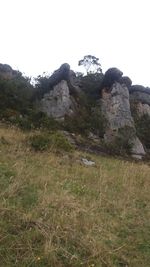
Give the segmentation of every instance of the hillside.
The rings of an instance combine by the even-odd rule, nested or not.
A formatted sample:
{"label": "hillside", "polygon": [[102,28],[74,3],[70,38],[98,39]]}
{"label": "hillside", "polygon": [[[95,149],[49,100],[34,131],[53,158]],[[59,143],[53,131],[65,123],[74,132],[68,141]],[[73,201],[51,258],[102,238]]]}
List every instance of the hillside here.
{"label": "hillside", "polygon": [[[150,196],[149,192],[150,184],[150,167],[147,163],[141,162],[127,161],[112,157],[106,157],[87,153],[73,149],[68,152],[61,150],[54,145],[44,151],[36,151],[32,149],[29,142],[31,136],[38,131],[23,132],[19,129],[13,126],[7,126],[1,123],[0,132],[0,199],[0,262],[1,267],[33,267],[37,266],[42,267],[76,267],[80,266],[87,267],[148,267],[150,260],[150,209],[149,205],[150,201]],[[95,162],[95,166],[86,166],[80,159],[85,158]]]}
{"label": "hillside", "polygon": [[[140,160],[149,157],[150,147],[150,88],[139,85],[132,85],[132,80],[128,77],[123,75],[122,71],[114,67],[108,69],[103,75],[99,59],[90,55],[86,55],[83,60],[79,61],[79,65],[84,65],[87,70],[86,74],[74,72],[68,63],[63,64],[49,76],[44,75],[36,77],[34,85],[31,82],[30,78],[23,76],[21,72],[14,70],[7,64],[0,64],[0,121],[15,125],[25,130],[42,129],[54,130],[59,129],[65,131],[69,134],[80,134],[83,138],[91,136],[93,140],[97,139],[99,144],[103,144],[108,153],[125,155]],[[93,67],[95,71],[89,71],[89,67]]]}

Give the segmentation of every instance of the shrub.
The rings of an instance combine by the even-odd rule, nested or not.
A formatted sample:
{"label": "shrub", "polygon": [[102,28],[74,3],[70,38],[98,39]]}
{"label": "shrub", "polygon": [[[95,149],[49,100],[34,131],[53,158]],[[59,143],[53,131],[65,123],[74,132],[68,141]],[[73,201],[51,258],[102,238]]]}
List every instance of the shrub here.
{"label": "shrub", "polygon": [[145,147],[145,148],[150,149],[150,116],[147,114],[142,115],[144,116],[139,116],[138,110],[137,108],[138,102],[136,101],[131,101],[131,110],[134,120],[137,133],[137,135]]}
{"label": "shrub", "polygon": [[69,143],[69,142],[62,133],[58,132],[54,133],[51,136],[51,141],[54,147],[54,148],[66,151],[67,152],[71,151],[73,149],[73,145]]}
{"label": "shrub", "polygon": [[29,79],[24,77],[20,74],[14,78],[9,80],[2,79],[1,77],[0,82],[0,99],[1,105],[0,109],[1,115],[6,109],[10,109],[18,111],[21,113],[24,113],[31,105],[31,100],[34,90],[33,86],[30,83]]}
{"label": "shrub", "polygon": [[55,130],[60,128],[60,124],[53,118],[52,117],[48,117],[45,113],[41,112],[37,112],[34,111],[30,112],[29,117],[32,122],[32,123],[35,129],[36,128],[41,128],[51,130]]}
{"label": "shrub", "polygon": [[30,144],[32,148],[34,148],[35,151],[42,151],[47,150],[50,146],[50,139],[48,135],[42,134],[37,134],[39,135],[35,135],[29,138]]}
{"label": "shrub", "polygon": [[141,117],[136,117],[135,122],[137,133],[137,134],[144,146],[148,149],[150,149],[150,116],[149,116],[146,114]]}
{"label": "shrub", "polygon": [[29,138],[29,141],[30,145],[34,150],[39,151],[44,151],[50,149],[50,148],[54,150],[62,150],[68,152],[72,150],[73,149],[73,145],[71,145],[67,139],[61,133],[57,132],[55,133],[43,133],[34,135]]}
{"label": "shrub", "polygon": [[119,129],[117,134],[113,141],[110,143],[104,143],[105,148],[107,149],[109,153],[119,155],[124,155],[131,154],[132,148],[132,141],[135,137],[135,130],[132,128],[128,126],[124,127]]}
{"label": "shrub", "polygon": [[49,118],[46,114],[42,112],[38,112],[30,109],[26,110],[26,114],[23,114],[23,115],[16,111],[14,110],[8,109],[3,112],[3,116],[1,117],[0,118],[6,121],[16,125],[23,130],[39,129],[56,130],[60,129],[61,127],[61,126],[53,117]]}
{"label": "shrub", "polygon": [[82,134],[86,136],[90,133],[88,132],[92,132],[100,137],[104,137],[105,130],[107,123],[107,122],[101,111],[100,105],[93,108],[92,106],[87,106],[85,107],[81,107],[77,114],[74,116],[70,117],[66,117],[64,122],[63,125],[65,129],[66,130],[71,132],[76,133]]}
{"label": "shrub", "polygon": [[102,138],[104,137],[105,131],[107,125],[107,121],[103,114],[102,114],[100,105],[97,105],[96,107],[92,109],[91,114],[89,118],[89,123],[91,127],[91,131],[95,133],[97,135]]}
{"label": "shrub", "polygon": [[81,82],[80,81],[81,85],[80,84],[81,88],[83,91],[87,96],[89,98],[89,102],[94,101],[100,98],[100,88],[104,75],[101,73],[95,73],[93,74],[89,74],[80,78]]}

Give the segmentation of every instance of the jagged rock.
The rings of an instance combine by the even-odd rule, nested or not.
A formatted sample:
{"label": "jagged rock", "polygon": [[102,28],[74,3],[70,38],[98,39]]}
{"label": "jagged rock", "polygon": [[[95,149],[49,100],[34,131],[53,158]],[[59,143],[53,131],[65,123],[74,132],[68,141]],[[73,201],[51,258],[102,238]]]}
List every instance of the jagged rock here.
{"label": "jagged rock", "polygon": [[108,69],[105,73],[101,86],[101,89],[105,88],[110,89],[110,88],[113,84],[115,82],[119,82],[123,74],[123,72],[116,68],[112,68]]}
{"label": "jagged rock", "polygon": [[50,88],[51,87],[52,87],[56,85],[63,80],[67,81],[69,79],[70,69],[70,65],[67,63],[65,63],[61,65],[59,69],[54,72],[49,79]]}
{"label": "jagged rock", "polygon": [[69,75],[70,83],[71,81],[72,85],[78,86],[79,80],[78,78],[77,80],[76,73],[72,70],[70,70]]}
{"label": "jagged rock", "polygon": [[139,102],[135,104],[136,106],[136,110],[139,117],[143,117],[141,116],[146,115],[150,116],[150,105],[146,104],[141,104],[143,103]]}
{"label": "jagged rock", "polygon": [[13,76],[13,71],[11,67],[9,65],[5,64],[0,64],[0,77],[4,79],[11,79]]}
{"label": "jagged rock", "polygon": [[135,137],[132,142],[132,149],[131,154],[132,152],[132,157],[136,159],[142,159],[142,158],[145,154],[145,152],[143,146],[138,137]]}
{"label": "jagged rock", "polygon": [[146,115],[150,116],[150,88],[145,88],[144,86],[138,85],[133,85],[135,86],[131,86],[129,90],[130,94],[130,101],[134,107],[133,113],[135,109],[136,112],[136,116],[137,115],[140,117],[144,116],[142,115]]}
{"label": "jagged rock", "polygon": [[75,108],[75,102],[71,96],[70,97],[69,88],[67,82],[64,80],[63,80],[53,87],[53,89],[49,93],[45,94],[41,101],[40,101],[38,109],[43,112],[47,114],[50,117],[52,117],[56,119],[64,119],[65,115],[70,115],[74,114]]}
{"label": "jagged rock", "polygon": [[132,84],[132,80],[127,76],[122,76],[124,77],[121,77],[119,81],[121,84],[125,84],[129,90]]}
{"label": "jagged rock", "polygon": [[72,95],[76,97],[80,92],[81,91],[78,85],[77,80],[75,73],[71,70],[70,69],[70,65],[67,63],[65,63],[61,65],[60,68],[55,71],[54,72],[48,79],[46,82],[46,85],[41,88],[38,88],[33,97],[33,101],[34,100],[36,99],[41,100],[45,94],[51,92],[49,91],[53,90],[53,87],[60,83],[62,80],[66,81],[68,85],[70,95]]}
{"label": "jagged rock", "polygon": [[114,83],[110,88],[108,91],[105,87],[102,91],[102,96],[101,105],[102,111],[107,121],[107,125],[105,134],[104,139],[109,143],[114,141],[115,139],[119,134],[120,129],[126,129],[126,128],[130,129],[131,133],[131,135],[129,135],[129,143],[132,143],[133,150],[132,152],[135,156],[135,154],[143,156],[145,153],[143,146],[140,141],[137,137],[135,128],[134,121],[131,114],[130,107],[129,96],[129,92],[127,86],[123,83],[122,85],[118,82],[114,82]]}
{"label": "jagged rock", "polygon": [[7,64],[0,64],[0,78],[7,80],[9,80],[13,78],[19,74],[19,72],[15,70],[12,69],[11,66],[10,66]]}
{"label": "jagged rock", "polygon": [[40,91],[36,92],[37,98],[37,106],[38,110],[42,111],[48,115],[50,117],[52,117],[56,119],[64,119],[65,115],[71,116],[72,115],[77,111],[76,107],[79,99],[78,97],[81,91],[76,82],[76,77],[75,73],[71,70],[69,64],[65,63],[66,64],[62,64],[60,68],[53,73],[48,82],[49,84],[45,88],[41,88]]}
{"label": "jagged rock", "polygon": [[141,85],[134,85],[129,89],[131,90],[129,90],[131,94],[134,92],[138,92],[150,94],[150,88],[149,87],[145,87]]}
{"label": "jagged rock", "polygon": [[130,98],[131,100],[139,102],[143,104],[148,104],[150,107],[150,88],[146,88],[142,86],[131,86],[130,93]]}
{"label": "jagged rock", "polygon": [[112,130],[116,130],[125,126],[127,126],[132,127],[134,122],[133,123],[133,119],[131,115],[129,99],[129,93],[127,87],[123,84],[124,85],[119,84],[121,83],[115,82],[111,88],[111,91],[108,92],[106,89],[103,89],[102,96],[102,110],[106,117],[107,117],[107,121],[109,122],[109,126]]}

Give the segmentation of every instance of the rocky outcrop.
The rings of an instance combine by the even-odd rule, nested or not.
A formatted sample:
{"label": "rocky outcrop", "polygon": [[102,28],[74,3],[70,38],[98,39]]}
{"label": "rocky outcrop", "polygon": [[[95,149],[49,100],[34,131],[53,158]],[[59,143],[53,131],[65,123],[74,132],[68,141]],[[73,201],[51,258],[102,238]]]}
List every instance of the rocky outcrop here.
{"label": "rocky outcrop", "polygon": [[3,79],[4,79],[8,80],[13,78],[17,75],[17,71],[16,71],[11,68],[12,67],[6,64],[0,64],[0,78]]}
{"label": "rocky outcrop", "polygon": [[[108,87],[104,87],[101,92],[102,99],[101,100],[101,104],[102,112],[105,117],[107,121],[107,125],[104,138],[105,138],[106,142],[111,143],[109,142],[114,142],[123,130],[127,131],[128,141],[129,144],[132,144],[132,155],[135,157],[141,158],[145,153],[143,146],[140,141],[136,135],[136,130],[135,128],[134,121],[131,114],[129,96],[129,91],[127,86],[125,82],[123,82],[122,72],[116,71],[119,75],[114,76],[114,72],[112,79],[111,76],[111,71],[108,70],[106,73],[107,74],[104,78],[106,86]],[[114,81],[117,76],[116,80],[118,81]],[[108,83],[107,84],[107,79],[108,79]],[[109,82],[112,81],[112,84]]]}
{"label": "rocky outcrop", "polygon": [[143,104],[146,104],[150,106],[150,88],[146,88],[142,86],[138,85],[135,85],[131,87],[129,91],[130,91],[130,99],[134,100],[135,101],[139,102]]}
{"label": "rocky outcrop", "polygon": [[136,108],[136,115],[137,113],[138,117],[143,117],[141,116],[148,115],[150,118],[150,105],[141,103],[142,102],[137,102],[134,104]]}
{"label": "rocky outcrop", "polygon": [[115,68],[111,68],[109,69],[105,72],[105,76],[104,77],[101,85],[101,89],[105,88],[105,89],[109,90],[113,84],[115,82],[119,82],[122,77],[123,73],[123,71],[122,73],[119,69]]}
{"label": "rocky outcrop", "polygon": [[144,86],[138,85],[134,85],[133,87],[132,85],[129,91],[130,93],[130,100],[132,104],[133,106],[134,104],[134,110],[136,110],[136,114],[140,117],[144,116],[142,115],[146,115],[150,116],[150,88],[145,88]]}
{"label": "rocky outcrop", "polygon": [[61,65],[59,69],[55,70],[53,74],[48,78],[47,84],[48,85],[43,88],[38,89],[38,92],[37,90],[36,95],[38,99],[42,99],[43,98],[45,94],[50,92],[50,90],[53,90],[54,86],[55,86],[61,82],[63,80],[67,82],[69,89],[70,94],[75,95],[78,93],[78,88],[76,82],[76,77],[75,73],[71,70],[70,69],[70,65],[67,63],[65,63]]}
{"label": "rocky outcrop", "polygon": [[121,83],[116,82],[112,85],[111,90],[112,91],[108,91],[104,88],[102,91],[102,110],[106,117],[108,122],[109,122],[109,126],[110,130],[116,131],[116,130],[125,126],[127,126],[132,127],[134,122],[133,123],[133,119],[131,115],[129,99],[129,93],[127,87],[124,85],[119,84]]}
{"label": "rocky outcrop", "polygon": [[138,85],[134,85],[133,87],[132,85],[129,91],[130,91],[130,99],[134,101],[140,102],[140,103],[149,105],[150,107],[150,88],[145,88],[144,86]]}
{"label": "rocky outcrop", "polygon": [[13,75],[13,73],[12,75],[13,71],[11,67],[9,65],[5,64],[0,64],[0,78],[7,79],[11,79]]}
{"label": "rocky outcrop", "polygon": [[65,63],[65,64],[61,65],[61,67],[52,74],[48,81],[48,85],[46,88],[42,88],[42,89],[38,94],[39,98],[38,105],[37,105],[39,110],[45,113],[50,117],[52,117],[56,119],[61,120],[67,115],[69,116],[73,115],[76,111],[77,101],[77,97],[80,93],[80,90],[77,83],[76,82],[76,77],[75,73],[71,70],[69,64]]}
{"label": "rocky outcrop", "polygon": [[76,108],[76,104],[73,98],[70,96],[69,89],[67,82],[64,80],[62,80],[56,85],[52,88],[54,89],[49,92],[50,93],[46,93],[39,103],[38,109],[43,112],[47,114],[50,117],[52,117],[58,120],[63,120],[66,114],[67,115],[71,116],[70,115],[74,114]]}

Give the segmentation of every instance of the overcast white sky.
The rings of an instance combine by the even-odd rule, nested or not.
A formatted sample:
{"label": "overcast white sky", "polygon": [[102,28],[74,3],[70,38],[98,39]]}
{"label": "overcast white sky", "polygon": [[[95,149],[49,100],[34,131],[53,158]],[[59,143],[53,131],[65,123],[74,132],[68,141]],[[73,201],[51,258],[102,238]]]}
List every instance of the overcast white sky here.
{"label": "overcast white sky", "polygon": [[150,0],[0,0],[0,63],[6,63],[30,76],[37,76],[45,71],[51,72],[58,68],[62,63],[66,62],[70,64],[72,69],[80,71],[81,69],[77,67],[78,60],[88,53],[99,57],[104,72],[110,67],[118,67],[127,75],[132,79],[133,83],[143,84],[150,87]]}

